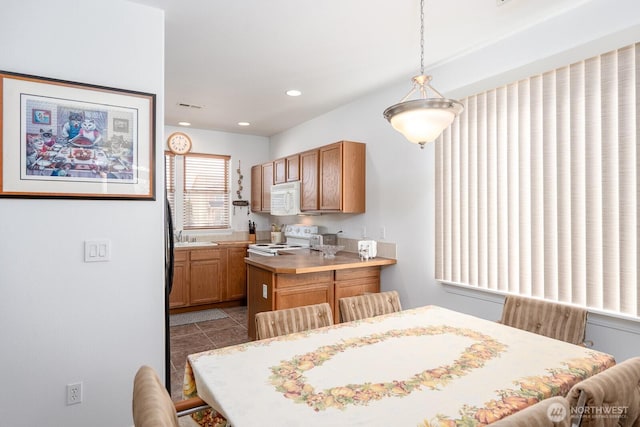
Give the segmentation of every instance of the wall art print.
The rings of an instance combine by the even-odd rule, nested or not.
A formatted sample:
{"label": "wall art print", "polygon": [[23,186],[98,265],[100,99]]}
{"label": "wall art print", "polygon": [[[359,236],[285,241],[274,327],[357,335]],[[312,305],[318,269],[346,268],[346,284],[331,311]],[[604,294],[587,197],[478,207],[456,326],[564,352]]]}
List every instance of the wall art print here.
{"label": "wall art print", "polygon": [[155,160],[155,95],[150,94],[5,72],[0,71],[0,91],[2,99],[0,103],[0,196],[15,197],[40,197],[134,199],[155,200],[154,164]]}

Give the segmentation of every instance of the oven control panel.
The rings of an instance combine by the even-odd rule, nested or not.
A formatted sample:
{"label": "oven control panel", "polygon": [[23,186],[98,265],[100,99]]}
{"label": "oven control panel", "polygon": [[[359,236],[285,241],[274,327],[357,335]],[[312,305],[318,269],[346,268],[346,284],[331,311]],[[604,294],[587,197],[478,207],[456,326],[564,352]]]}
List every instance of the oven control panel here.
{"label": "oven control panel", "polygon": [[308,225],[294,224],[292,225],[286,225],[284,229],[284,233],[286,237],[290,237],[299,238],[309,239],[313,234],[318,234],[318,227],[313,225]]}

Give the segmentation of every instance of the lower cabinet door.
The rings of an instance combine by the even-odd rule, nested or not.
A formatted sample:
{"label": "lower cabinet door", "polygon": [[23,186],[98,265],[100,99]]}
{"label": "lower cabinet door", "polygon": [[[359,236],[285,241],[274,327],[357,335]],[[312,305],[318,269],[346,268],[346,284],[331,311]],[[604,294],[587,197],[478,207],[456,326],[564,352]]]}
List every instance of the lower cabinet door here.
{"label": "lower cabinet door", "polygon": [[187,270],[187,264],[183,261],[176,261],[174,264],[174,273],[171,291],[169,298],[169,308],[175,308],[184,307],[189,304]]}
{"label": "lower cabinet door", "polygon": [[191,305],[206,304],[220,301],[221,297],[221,284],[223,284],[226,274],[226,260],[222,251],[218,249],[216,250],[208,250],[192,251],[191,255],[190,276],[190,301]]}
{"label": "lower cabinet door", "polygon": [[334,323],[340,323],[339,302],[340,298],[362,295],[366,293],[376,293],[380,292],[380,267],[371,267],[367,268],[342,270],[336,271],[334,310]]}
{"label": "lower cabinet door", "polygon": [[333,306],[333,283],[321,283],[312,285],[305,285],[298,287],[290,287],[282,289],[276,289],[275,298],[276,309],[282,309],[298,307],[307,305],[323,303],[326,302]]}
{"label": "lower cabinet door", "polygon": [[226,301],[244,299],[247,295],[247,283],[246,279],[247,275],[247,270],[245,261],[244,261],[247,251],[245,247],[232,247],[227,249],[228,253],[228,271],[225,291],[223,297]]}

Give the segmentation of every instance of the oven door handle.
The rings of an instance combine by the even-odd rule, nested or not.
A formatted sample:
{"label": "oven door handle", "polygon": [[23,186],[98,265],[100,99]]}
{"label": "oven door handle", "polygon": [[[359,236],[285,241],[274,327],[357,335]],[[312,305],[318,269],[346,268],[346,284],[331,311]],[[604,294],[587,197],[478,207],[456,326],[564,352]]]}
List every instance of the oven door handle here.
{"label": "oven door handle", "polygon": [[253,254],[264,256],[275,256],[278,254],[252,249],[247,249],[247,252]]}

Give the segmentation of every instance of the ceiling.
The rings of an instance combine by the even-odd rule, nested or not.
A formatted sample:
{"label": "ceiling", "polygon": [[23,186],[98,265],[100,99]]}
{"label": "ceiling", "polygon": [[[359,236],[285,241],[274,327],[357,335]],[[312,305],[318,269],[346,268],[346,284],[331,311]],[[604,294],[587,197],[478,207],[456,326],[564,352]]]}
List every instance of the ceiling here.
{"label": "ceiling", "polygon": [[[271,136],[338,107],[366,94],[406,81],[406,91],[399,92],[396,99],[389,99],[389,105],[399,101],[410,89],[412,77],[420,72],[420,0],[187,0],[131,0],[139,3],[163,9],[165,13],[165,125],[178,125],[179,121],[188,121],[196,128],[264,136]],[[426,69],[494,42],[583,3],[587,0],[507,0],[498,6],[499,0],[425,0],[425,65]],[[289,97],[284,93],[289,89],[300,89],[303,96]],[[238,126],[239,121],[251,122],[249,127]]]}

